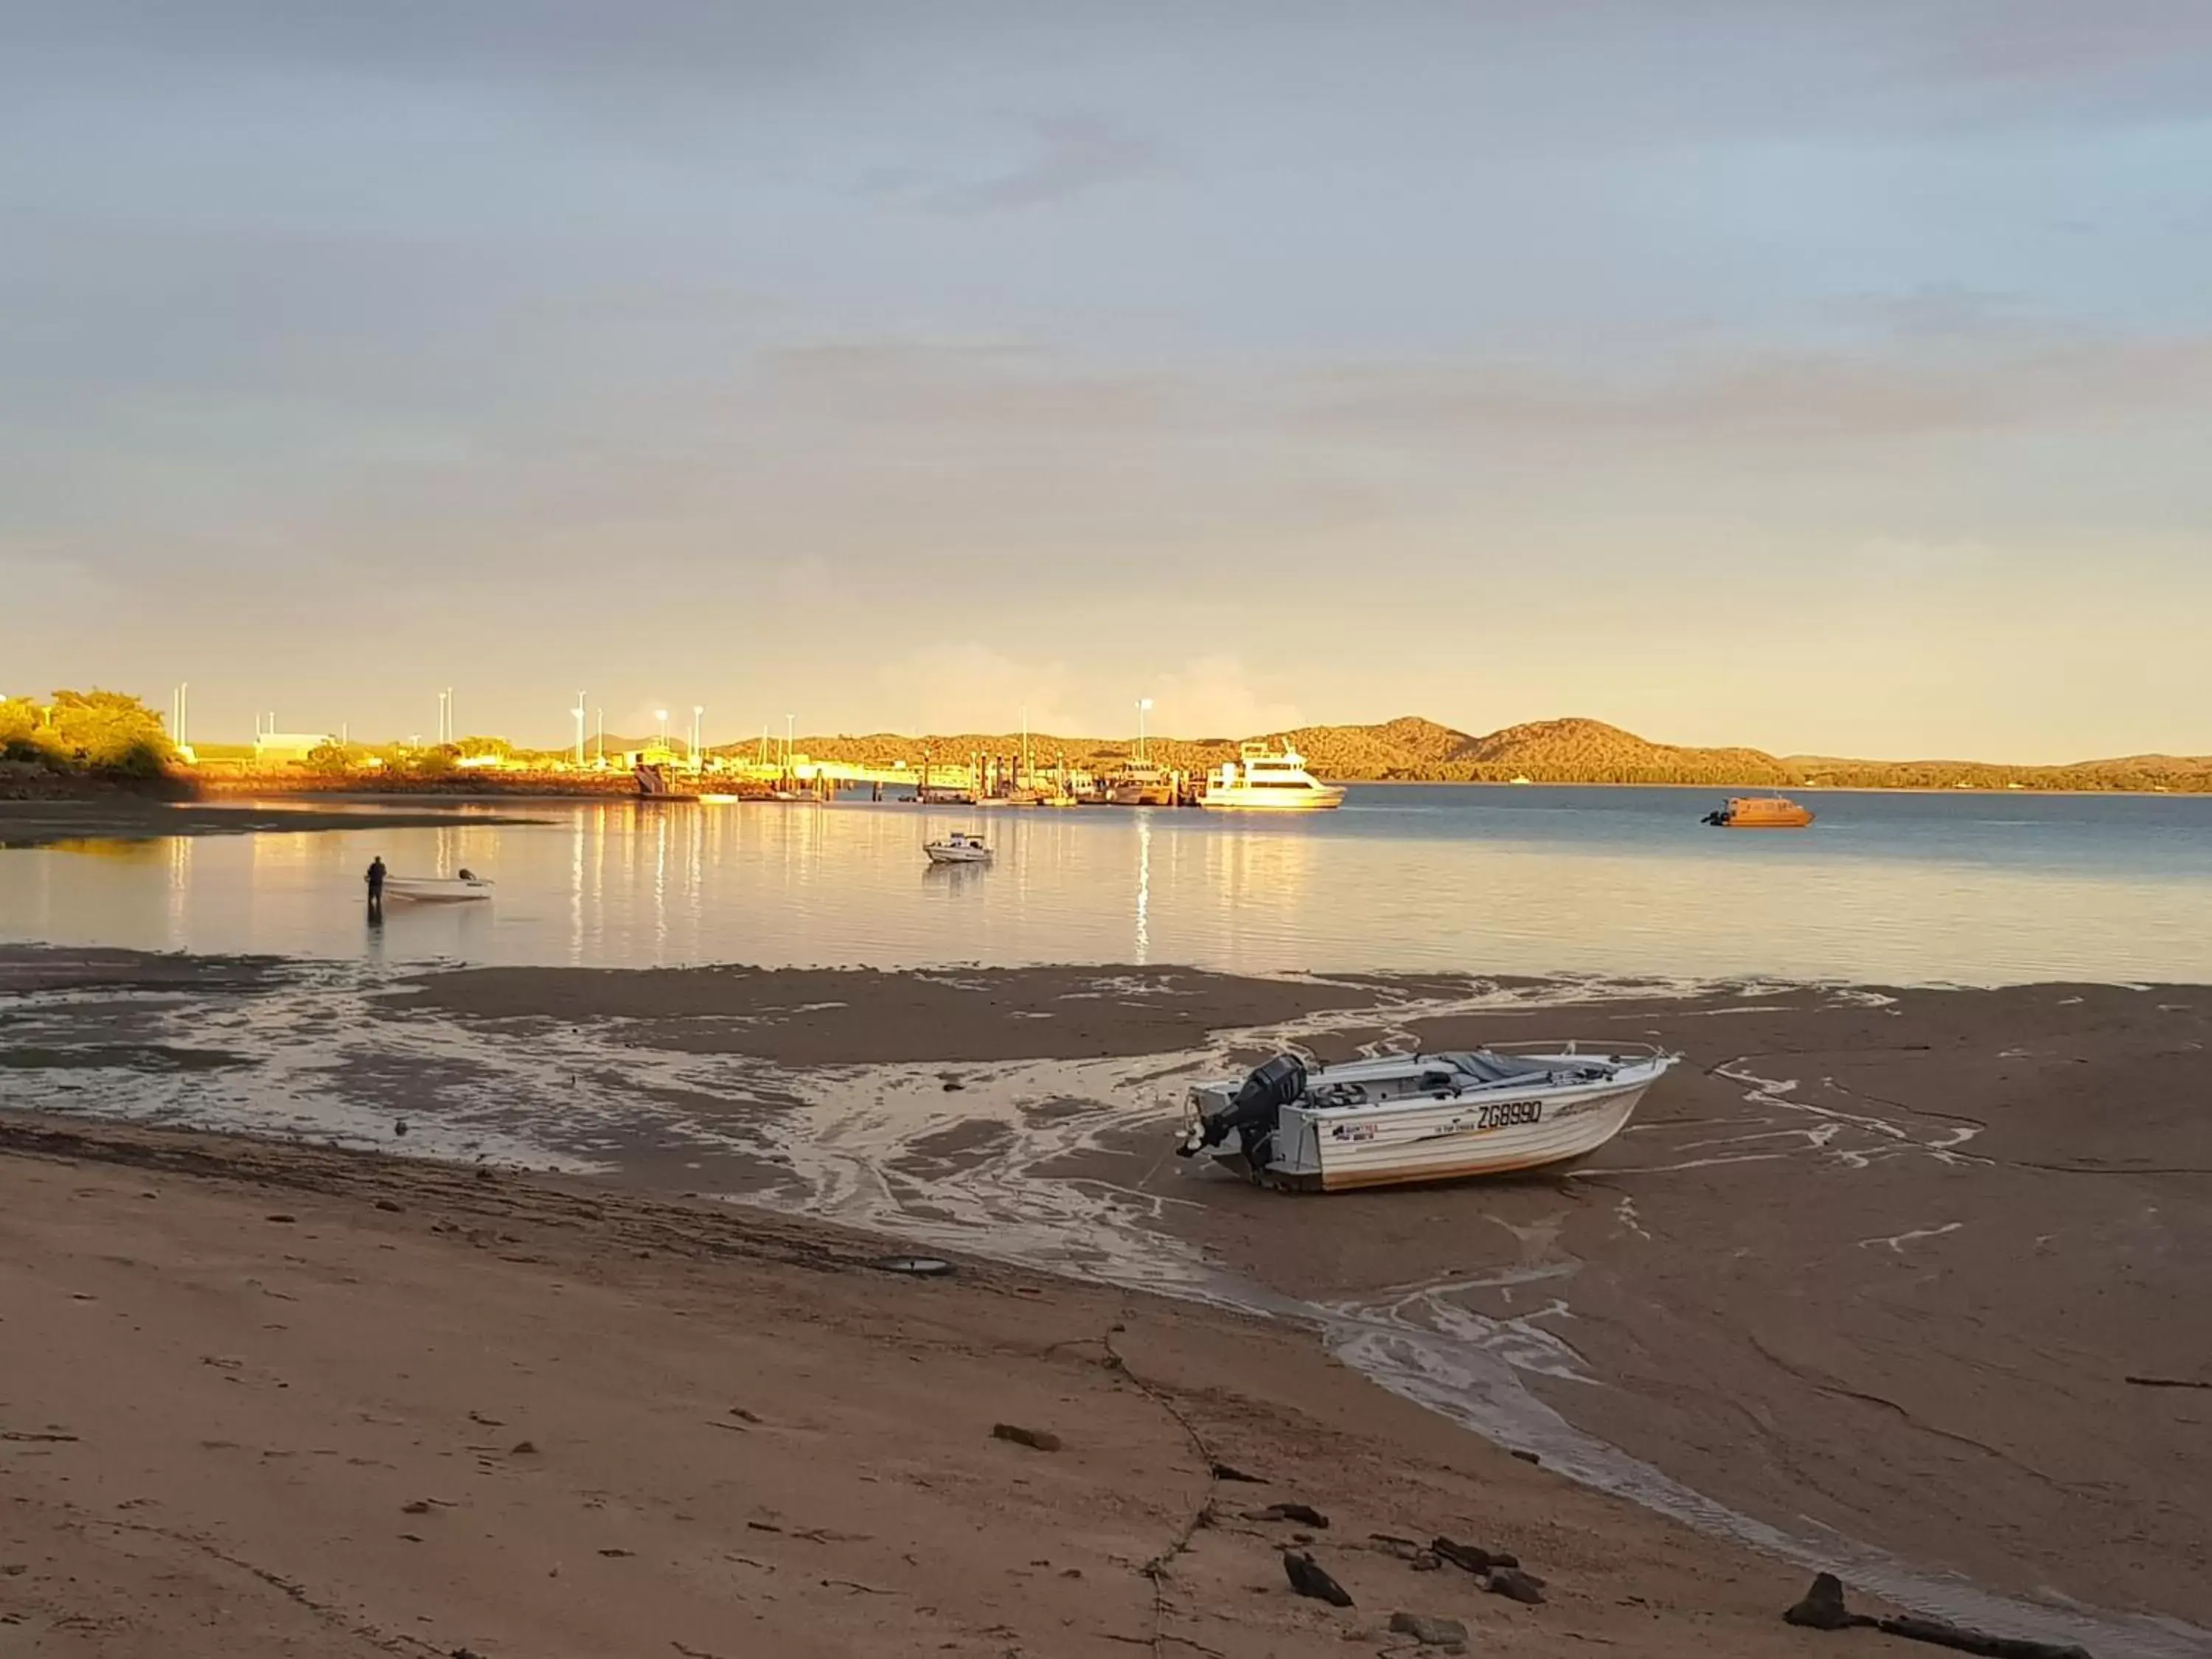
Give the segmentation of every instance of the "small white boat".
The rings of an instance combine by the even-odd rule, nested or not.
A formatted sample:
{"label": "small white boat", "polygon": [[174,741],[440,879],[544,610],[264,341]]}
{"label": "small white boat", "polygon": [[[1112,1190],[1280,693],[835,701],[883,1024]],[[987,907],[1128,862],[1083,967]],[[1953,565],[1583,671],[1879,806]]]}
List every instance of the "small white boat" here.
{"label": "small white boat", "polygon": [[452,878],[387,875],[382,886],[385,899],[430,903],[441,903],[491,900],[493,882],[465,871]]}
{"label": "small white boat", "polygon": [[955,831],[944,839],[925,842],[924,850],[931,863],[943,865],[988,863],[992,858],[992,851],[979,833]]}
{"label": "small white boat", "polygon": [[1322,783],[1307,771],[1303,757],[1286,744],[1278,751],[1260,742],[1241,744],[1239,761],[1224,763],[1208,779],[1199,805],[1214,809],[1285,811],[1333,809],[1340,806],[1347,792],[1341,787]]}
{"label": "small white boat", "polygon": [[1279,1055],[1243,1079],[1198,1085],[1188,1095],[1179,1156],[1207,1151],[1255,1181],[1285,1189],[1327,1190],[1449,1180],[1537,1168],[1584,1156],[1620,1133],[1644,1093],[1679,1058],[1647,1044],[1613,1044],[1589,1052],[1571,1043],[1506,1045],[1545,1052],[1507,1054],[1496,1050],[1405,1054],[1311,1068],[1295,1055]]}

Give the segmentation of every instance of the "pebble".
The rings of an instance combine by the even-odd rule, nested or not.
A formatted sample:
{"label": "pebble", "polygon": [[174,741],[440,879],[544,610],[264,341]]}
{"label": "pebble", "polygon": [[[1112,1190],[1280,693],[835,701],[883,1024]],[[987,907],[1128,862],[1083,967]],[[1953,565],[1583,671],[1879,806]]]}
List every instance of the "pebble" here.
{"label": "pebble", "polygon": [[1419,1645],[1463,1651],[1468,1640],[1468,1627],[1460,1620],[1449,1618],[1425,1616],[1400,1612],[1391,1615],[1388,1626],[1392,1632],[1411,1637]]}
{"label": "pebble", "polygon": [[1494,1566],[1484,1577],[1484,1588],[1491,1593],[1502,1595],[1527,1605],[1539,1605],[1546,1601],[1541,1580],[1516,1568]]}

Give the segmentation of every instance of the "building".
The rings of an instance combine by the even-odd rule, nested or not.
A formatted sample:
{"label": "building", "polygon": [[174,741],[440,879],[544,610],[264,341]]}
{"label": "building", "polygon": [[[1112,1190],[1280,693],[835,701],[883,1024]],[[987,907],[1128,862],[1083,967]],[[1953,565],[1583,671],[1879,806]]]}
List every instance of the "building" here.
{"label": "building", "polygon": [[313,750],[334,740],[326,733],[294,733],[269,731],[257,734],[253,746],[253,758],[257,766],[274,766],[305,761]]}

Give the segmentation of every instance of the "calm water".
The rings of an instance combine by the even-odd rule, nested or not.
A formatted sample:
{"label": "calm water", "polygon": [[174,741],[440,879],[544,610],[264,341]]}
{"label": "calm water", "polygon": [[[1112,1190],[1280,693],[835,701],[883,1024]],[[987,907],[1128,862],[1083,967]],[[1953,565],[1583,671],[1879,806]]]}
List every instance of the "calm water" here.
{"label": "calm water", "polygon": [[[449,828],[204,838],[0,852],[0,939],[326,957],[622,966],[694,963],[1187,963],[1235,970],[1452,969],[1498,973],[1987,982],[2052,978],[2212,981],[2212,799],[1814,793],[1820,823],[1809,833],[1723,833],[1699,824],[1712,790],[1436,787],[1361,787],[1341,811],[1279,821],[1182,811],[1011,811],[762,803],[721,806],[550,802],[523,808],[545,823],[492,826],[464,808]],[[396,873],[447,874],[465,865],[497,880],[495,902],[440,909],[392,903],[380,931],[364,926],[359,872],[379,853]],[[983,828],[999,852],[989,868],[932,870],[919,848],[928,836]]]}

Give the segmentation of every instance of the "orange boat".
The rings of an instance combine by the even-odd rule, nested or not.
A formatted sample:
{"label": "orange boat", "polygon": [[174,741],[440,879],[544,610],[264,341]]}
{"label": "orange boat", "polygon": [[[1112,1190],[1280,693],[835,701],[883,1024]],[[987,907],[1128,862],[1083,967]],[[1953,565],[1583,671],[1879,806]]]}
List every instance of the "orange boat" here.
{"label": "orange boat", "polygon": [[1751,829],[1794,829],[1809,827],[1814,821],[1814,813],[1797,803],[1781,797],[1731,798],[1723,807],[1705,816],[1704,823],[1717,827]]}

